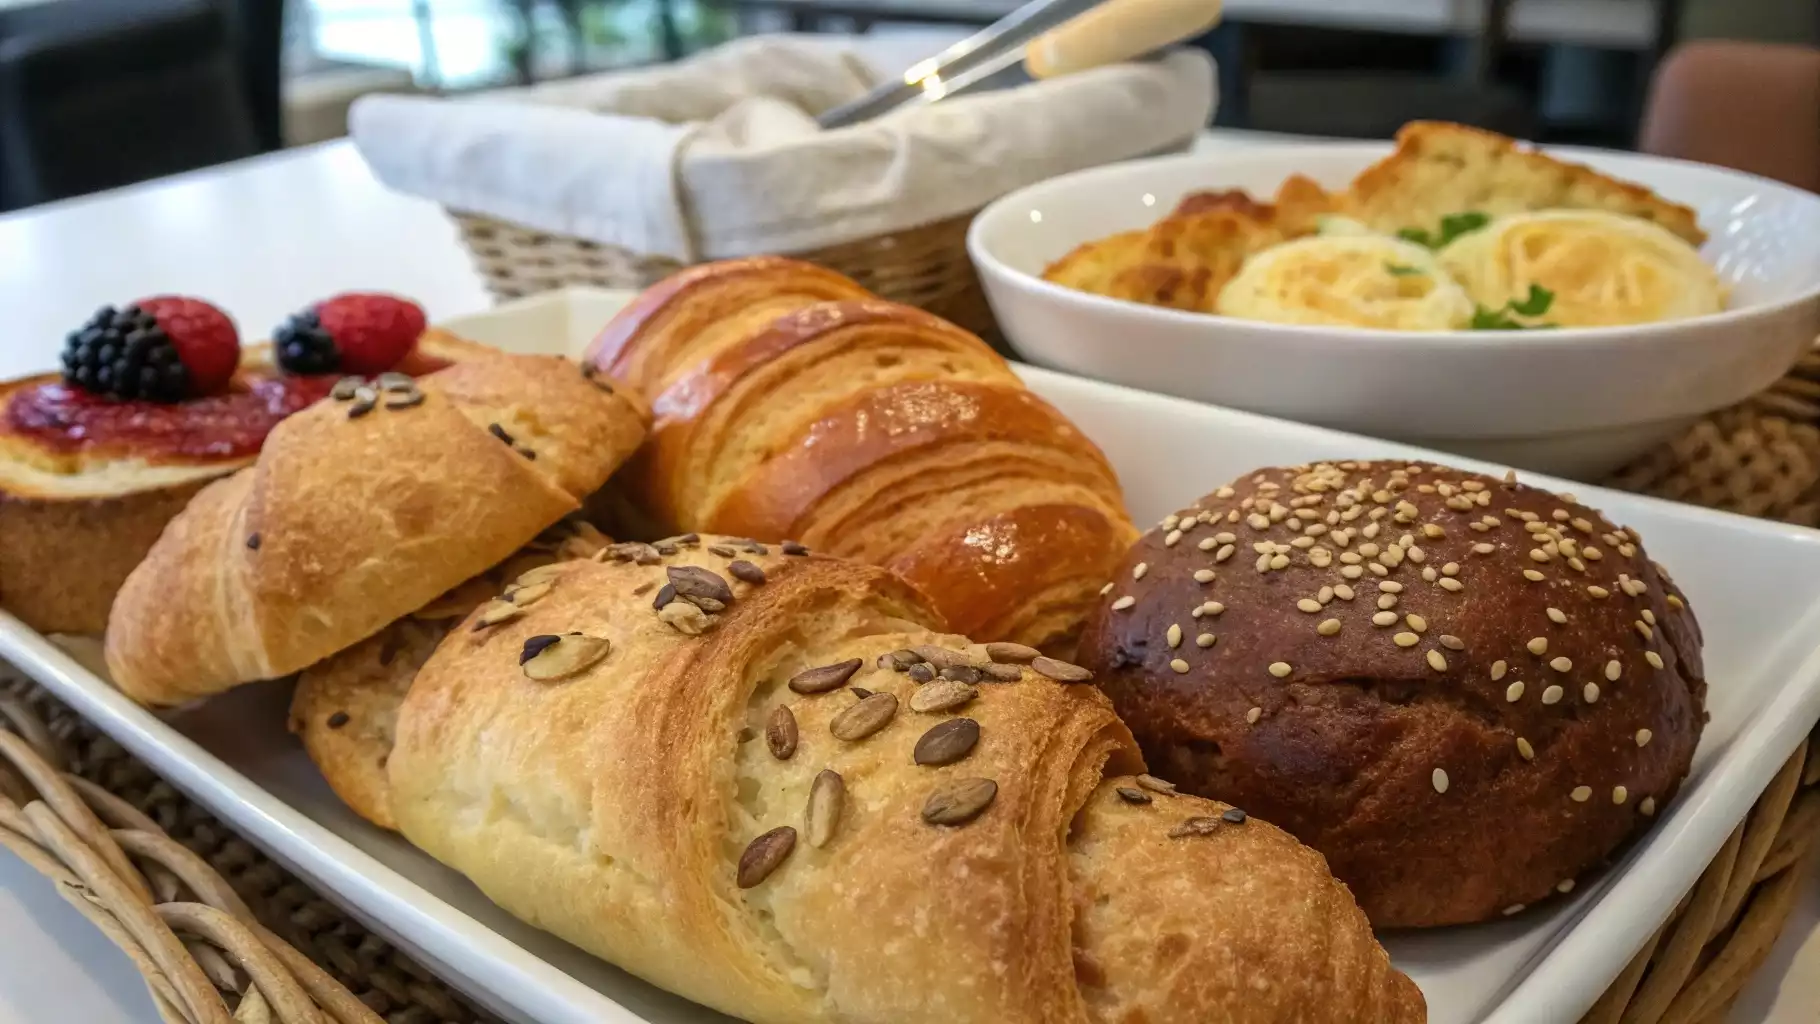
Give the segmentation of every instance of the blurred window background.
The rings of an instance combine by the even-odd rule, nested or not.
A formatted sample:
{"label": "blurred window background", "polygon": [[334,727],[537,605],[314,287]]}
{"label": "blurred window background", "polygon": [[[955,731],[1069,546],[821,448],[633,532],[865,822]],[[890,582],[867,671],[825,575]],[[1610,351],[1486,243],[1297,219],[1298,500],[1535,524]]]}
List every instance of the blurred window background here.
{"label": "blurred window background", "polygon": [[[473,92],[677,59],[737,36],[765,31],[876,33],[945,29],[958,35],[1012,11],[1018,0],[0,0],[0,211],[337,136],[355,97],[374,91]],[[1443,118],[1541,140],[1634,146],[1652,73],[1671,45],[1695,38],[1749,39],[1811,45],[1820,40],[1820,0],[1226,0],[1225,24],[1200,41],[1222,61],[1218,126],[1330,136],[1384,137],[1410,118]]]}

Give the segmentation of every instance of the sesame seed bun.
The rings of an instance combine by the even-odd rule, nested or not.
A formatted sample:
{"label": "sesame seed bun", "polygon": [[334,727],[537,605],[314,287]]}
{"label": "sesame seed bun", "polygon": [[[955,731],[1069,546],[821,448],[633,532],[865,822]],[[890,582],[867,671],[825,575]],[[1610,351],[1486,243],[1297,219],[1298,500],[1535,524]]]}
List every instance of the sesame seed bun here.
{"label": "sesame seed bun", "polygon": [[1378,928],[1439,926],[1491,919],[1562,892],[1649,823],[1685,778],[1706,717],[1700,629],[1671,579],[1644,554],[1639,538],[1565,495],[1441,466],[1342,462],[1261,470],[1207,496],[1145,534],[1128,555],[1086,628],[1080,653],[1139,740],[1153,772],[1194,793],[1224,800],[1283,827],[1324,854]]}

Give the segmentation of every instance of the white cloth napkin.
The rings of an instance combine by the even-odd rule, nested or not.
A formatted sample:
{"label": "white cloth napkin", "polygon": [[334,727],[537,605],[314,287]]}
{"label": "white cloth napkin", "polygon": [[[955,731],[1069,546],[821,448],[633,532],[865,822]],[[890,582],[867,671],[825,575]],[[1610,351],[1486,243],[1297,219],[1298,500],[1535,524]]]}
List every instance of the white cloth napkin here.
{"label": "white cloth napkin", "polygon": [[457,100],[412,96],[366,96],[351,111],[353,140],[382,182],[459,210],[685,262],[769,252],[796,252],[911,228],[968,212],[1018,187],[1065,172],[1154,151],[1187,138],[1206,123],[1214,104],[1212,61],[1193,51],[911,109],[853,127],[821,132],[813,115],[860,95],[902,67],[876,67],[862,41],[803,36],[766,36],[740,40],[681,63]]}

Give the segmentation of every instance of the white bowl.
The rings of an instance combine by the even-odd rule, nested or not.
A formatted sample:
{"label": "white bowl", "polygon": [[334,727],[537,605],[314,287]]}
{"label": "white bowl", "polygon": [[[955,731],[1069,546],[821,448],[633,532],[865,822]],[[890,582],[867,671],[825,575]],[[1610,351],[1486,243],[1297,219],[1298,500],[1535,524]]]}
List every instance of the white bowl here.
{"label": "white bowl", "polygon": [[987,207],[973,222],[967,241],[998,322],[1019,354],[1040,365],[1129,386],[1424,445],[1570,477],[1597,477],[1668,438],[1702,415],[1760,392],[1786,372],[1820,333],[1820,197],[1752,175],[1663,158],[1568,148],[1550,151],[1693,206],[1710,238],[1701,253],[1732,288],[1730,309],[1718,314],[1662,324],[1524,332],[1410,332],[1285,325],[1151,307],[1081,292],[1041,280],[1044,267],[1083,242],[1153,223],[1192,190],[1238,188],[1267,199],[1288,175],[1301,172],[1334,189],[1389,152],[1389,143],[1309,143],[1269,147],[1237,156],[1195,155],[1128,162],[1065,175],[1012,193]]}

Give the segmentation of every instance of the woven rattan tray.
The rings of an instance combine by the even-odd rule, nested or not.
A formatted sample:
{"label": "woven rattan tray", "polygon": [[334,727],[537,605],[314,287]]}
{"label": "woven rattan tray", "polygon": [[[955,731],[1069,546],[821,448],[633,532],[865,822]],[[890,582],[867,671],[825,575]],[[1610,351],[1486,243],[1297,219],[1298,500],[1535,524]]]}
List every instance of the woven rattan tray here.
{"label": "woven rattan tray", "polygon": [[[0,662],[0,843],[52,881],[58,892],[122,948],[143,974],[163,1019],[188,1024],[256,1021],[420,1024],[492,1020],[442,983],[340,912],[165,783],[101,732]],[[1820,733],[1795,752],[1661,931],[1647,944],[1584,1020],[1593,1024],[1703,1024],[1723,1021],[1731,1002],[1770,952],[1788,919],[1820,829]],[[1820,358],[1812,355],[1773,388],[1741,406],[1716,414],[1606,482],[1621,488],[1809,526],[1820,522]]]}

